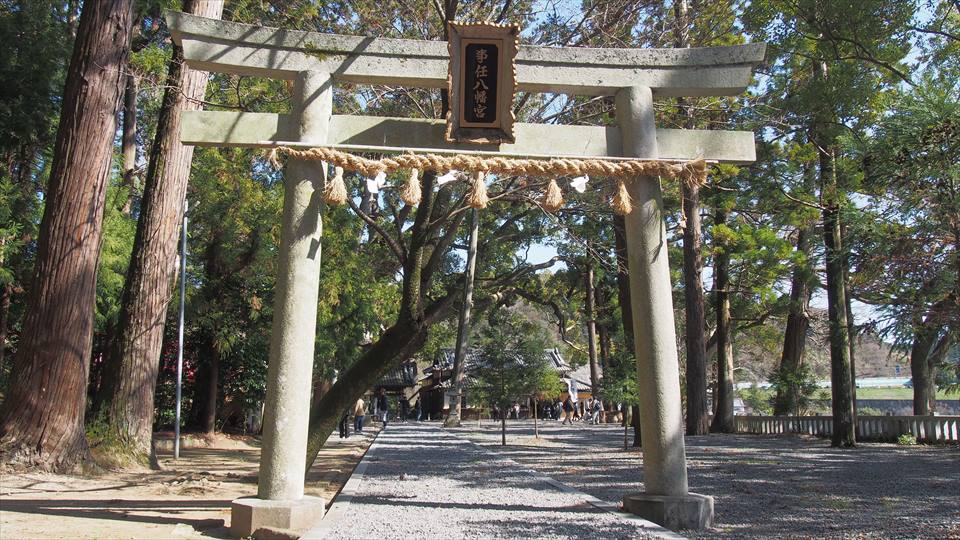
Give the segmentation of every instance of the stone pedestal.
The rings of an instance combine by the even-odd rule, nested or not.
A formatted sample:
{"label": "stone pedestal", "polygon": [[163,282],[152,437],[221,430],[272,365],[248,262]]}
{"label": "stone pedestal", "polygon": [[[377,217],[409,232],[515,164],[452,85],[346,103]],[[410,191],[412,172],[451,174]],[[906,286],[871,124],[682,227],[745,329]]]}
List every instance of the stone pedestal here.
{"label": "stone pedestal", "polygon": [[245,497],[231,501],[231,519],[230,534],[235,538],[245,538],[252,535],[261,528],[284,529],[302,532],[312,527],[325,515],[325,501],[321,498],[305,496],[297,500],[266,500],[253,497]]}
{"label": "stone pedestal", "polygon": [[712,524],[714,513],[714,502],[713,497],[692,493],[685,495],[672,496],[638,493],[623,496],[623,506],[624,510],[672,530],[688,529],[693,530],[704,530]]}

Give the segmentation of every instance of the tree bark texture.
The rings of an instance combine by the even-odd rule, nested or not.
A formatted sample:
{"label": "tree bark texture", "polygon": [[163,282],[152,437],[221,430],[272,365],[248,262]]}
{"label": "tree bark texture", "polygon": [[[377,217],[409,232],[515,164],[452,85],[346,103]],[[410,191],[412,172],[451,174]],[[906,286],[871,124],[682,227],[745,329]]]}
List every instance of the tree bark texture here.
{"label": "tree bark texture", "polygon": [[471,314],[478,243],[479,223],[479,217],[477,209],[470,209],[470,224],[471,228],[465,272],[465,279],[462,302],[459,311],[458,328],[453,369],[453,387],[451,392],[454,402],[450,404],[450,412],[444,423],[445,427],[460,427],[465,362],[471,326]]}
{"label": "tree bark texture", "polygon": [[23,323],[23,332],[14,367],[11,388],[0,417],[0,460],[65,472],[90,456],[83,428],[87,379],[92,345],[97,272],[105,199],[120,101],[123,92],[133,17],[133,0],[88,0],[84,6],[68,71],[39,240],[33,283]]}
{"label": "tree bark texture", "polygon": [[0,288],[0,372],[4,371],[4,367],[8,330],[8,325],[9,313],[11,305],[13,287],[13,283],[7,283]]}
{"label": "tree bark texture", "polygon": [[[625,225],[625,217],[615,214],[613,218],[614,233],[617,268],[618,302],[620,306],[621,316],[623,323],[626,350],[631,352],[635,350],[634,345],[632,307],[629,280],[629,270],[627,252]],[[639,405],[635,403],[631,405],[631,424],[633,428],[633,447],[642,447],[642,437],[640,420]]]}
{"label": "tree bark texture", "polygon": [[642,448],[642,435],[640,419],[640,406],[637,404],[633,404],[631,413],[632,415],[633,439],[632,446],[638,448]]}
{"label": "tree bark texture", "polygon": [[[857,375],[856,366],[856,341],[857,337],[856,326],[854,315],[852,308],[852,293],[850,287],[851,280],[849,273],[850,268],[849,253],[845,248],[843,265],[845,294],[845,303],[844,307],[847,321],[848,339],[848,343],[850,362],[850,372],[851,398],[853,407],[854,423],[856,423],[857,409],[857,390],[856,379]],[[841,237],[846,237],[846,228],[841,222]]]}
{"label": "tree bark texture", "polygon": [[[734,432],[734,416],[733,403],[734,399],[733,354],[729,286],[729,274],[730,256],[725,247],[720,246],[720,252],[716,255],[714,270],[715,274],[717,333],[717,382],[715,400],[715,413],[711,426],[711,432],[730,433]],[[716,224],[725,224],[727,217],[726,212],[717,209],[716,216]]]}
{"label": "tree bark texture", "polygon": [[[955,335],[949,329],[941,335],[943,329],[942,320],[934,315],[928,314],[924,320],[918,317],[914,325],[914,340],[911,347],[910,360],[913,389],[913,409],[915,415],[929,415],[934,414],[936,407],[936,371],[940,363],[944,360]],[[949,297],[934,305],[931,311],[935,313],[945,308],[949,301]]]}
{"label": "tree bark texture", "polygon": [[[779,370],[784,373],[796,373],[802,364],[809,325],[809,304],[812,291],[811,283],[812,269],[807,261],[810,253],[810,241],[813,231],[808,225],[798,228],[796,251],[803,255],[803,262],[794,267],[791,278],[791,293],[789,310],[786,323],[783,346]],[[792,386],[788,388],[778,388],[774,403],[774,415],[787,415],[796,414],[799,398],[796,388]]]}
{"label": "tree bark texture", "polygon": [[[208,77],[208,72],[189,70],[184,63],[182,49],[175,44],[165,92],[159,115],[156,135],[151,151],[131,261],[126,276],[117,331],[108,360],[102,408],[110,428],[116,432],[129,451],[138,454],[149,454],[154,414],[154,395],[167,311],[175,279],[179,233],[194,147],[181,145],[179,138],[182,110],[198,110],[205,93]],[[221,18],[224,0],[185,0],[184,11],[208,18]],[[205,431],[212,432],[214,423],[205,417],[202,422]],[[215,403],[207,411],[215,411],[216,386],[211,396]],[[214,362],[211,381],[216,384],[216,366]]]}
{"label": "tree bark texture", "polygon": [[422,291],[429,282],[431,269],[424,273],[424,266],[432,266],[424,260],[429,241],[429,226],[435,202],[434,188],[436,175],[432,171],[424,174],[421,178],[423,197],[418,207],[412,228],[406,257],[403,262],[403,290],[400,307],[396,321],[354,364],[343,373],[334,385],[315,406],[311,408],[307,450],[306,469],[310,469],[319,451],[335,428],[343,411],[350,406],[393,366],[417,353],[425,344],[429,325],[446,316],[452,306],[456,294],[452,293],[424,308]]}
{"label": "tree bark texture", "polygon": [[682,186],[684,210],[686,214],[686,225],[683,231],[683,269],[686,324],[685,329],[686,361],[686,390],[687,400],[686,435],[701,435],[709,432],[709,411],[706,392],[707,383],[705,329],[705,304],[702,279],[701,226],[699,212],[699,187],[686,185]]}
{"label": "tree bark texture", "polygon": [[588,255],[585,274],[587,331],[588,343],[588,351],[591,385],[591,393],[594,398],[599,397],[600,387],[600,378],[598,366],[597,349],[596,323],[595,318],[594,273],[592,263]]}
{"label": "tree bark texture", "polygon": [[634,351],[633,329],[631,304],[625,227],[624,216],[614,215],[613,221],[615,242],[615,248],[617,267],[617,285],[618,301],[620,308],[626,347],[627,351]]}
{"label": "tree bark texture", "polygon": [[[127,73],[126,78],[123,106],[123,117],[121,141],[121,149],[123,160],[121,172],[124,186],[128,189],[127,199],[122,210],[124,214],[130,215],[135,191],[134,178],[136,167],[136,145],[138,82],[136,76],[132,73]],[[161,118],[164,111],[161,110]]]}
{"label": "tree bark texture", "polygon": [[846,296],[843,264],[845,260],[840,233],[840,212],[836,180],[833,147],[820,144],[820,172],[824,203],[822,214],[823,218],[830,339],[831,367],[831,382],[833,425],[832,445],[837,446],[854,446],[856,442],[853,407],[849,339],[845,296]]}

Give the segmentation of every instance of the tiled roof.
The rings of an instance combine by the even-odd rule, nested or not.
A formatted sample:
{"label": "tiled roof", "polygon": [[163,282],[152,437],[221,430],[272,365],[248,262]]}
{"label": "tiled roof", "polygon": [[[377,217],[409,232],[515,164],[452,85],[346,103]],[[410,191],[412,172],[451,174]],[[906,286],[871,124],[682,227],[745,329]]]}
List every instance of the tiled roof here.
{"label": "tiled roof", "polygon": [[394,387],[407,387],[416,385],[417,377],[417,367],[415,362],[405,362],[393,368],[377,382],[377,386]]}

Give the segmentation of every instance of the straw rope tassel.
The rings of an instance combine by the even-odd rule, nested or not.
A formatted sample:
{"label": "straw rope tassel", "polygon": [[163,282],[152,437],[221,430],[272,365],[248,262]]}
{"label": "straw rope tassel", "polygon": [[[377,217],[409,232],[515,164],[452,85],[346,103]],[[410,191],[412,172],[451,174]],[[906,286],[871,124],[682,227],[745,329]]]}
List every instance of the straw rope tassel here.
{"label": "straw rope tassel", "polygon": [[274,168],[278,170],[282,168],[282,165],[279,160],[279,147],[273,147],[267,154],[267,160]]}
{"label": "straw rope tassel", "polygon": [[477,171],[472,178],[471,187],[471,191],[468,197],[468,205],[473,208],[478,209],[482,209],[486,207],[489,200],[487,194],[486,186],[484,182],[487,173],[483,171]]}
{"label": "straw rope tassel", "polygon": [[409,206],[416,206],[421,202],[422,192],[419,180],[419,170],[416,168],[412,168],[408,180],[400,194],[400,198]]}
{"label": "straw rope tassel", "polygon": [[555,212],[561,208],[563,204],[563,200],[562,193],[555,179],[551,177],[541,202],[541,207],[546,211],[551,213]]}
{"label": "straw rope tassel", "polygon": [[617,178],[617,189],[613,199],[613,208],[616,214],[624,216],[628,215],[632,210],[632,203],[631,198],[625,184],[625,180],[622,178]]}
{"label": "straw rope tassel", "polygon": [[347,199],[347,192],[344,181],[343,176],[344,171],[342,167],[336,165],[333,179],[327,183],[324,193],[324,201],[329,204],[334,205],[341,205],[345,203]]}

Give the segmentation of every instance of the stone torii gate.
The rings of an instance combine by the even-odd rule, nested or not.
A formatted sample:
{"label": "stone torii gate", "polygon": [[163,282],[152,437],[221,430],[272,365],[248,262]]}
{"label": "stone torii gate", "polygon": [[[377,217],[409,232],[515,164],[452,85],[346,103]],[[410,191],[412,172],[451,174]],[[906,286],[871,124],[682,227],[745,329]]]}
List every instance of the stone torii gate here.
{"label": "stone torii gate", "polygon": [[[737,95],[749,85],[753,66],[764,60],[765,44],[685,49],[598,49],[521,46],[516,58],[516,84],[519,91],[615,96],[617,127],[515,124],[515,143],[494,146],[446,141],[445,121],[332,114],[332,87],[339,82],[435,88],[447,87],[449,55],[446,42],[347,36],[275,29],[207,19],[178,12],[166,13],[174,41],[183,48],[185,61],[193,69],[294,81],[292,114],[196,111],[183,113],[181,139],[187,145],[262,147],[330,147],[350,151],[448,153],[547,158],[633,158],[687,160],[703,157],[709,161],[743,164],[756,160],[752,132],[657,129],[654,120],[653,97]],[[291,158],[284,170],[283,220],[268,372],[263,444],[257,497],[239,499],[232,504],[232,535],[247,536],[261,527],[305,528],[323,515],[325,501],[303,496],[304,476],[319,277],[322,198],[327,169],[322,162]],[[625,217],[636,354],[641,400],[645,493],[624,495],[624,509],[671,528],[704,528],[713,520],[713,498],[688,491],[678,363],[660,179],[627,182],[634,209]]]}

